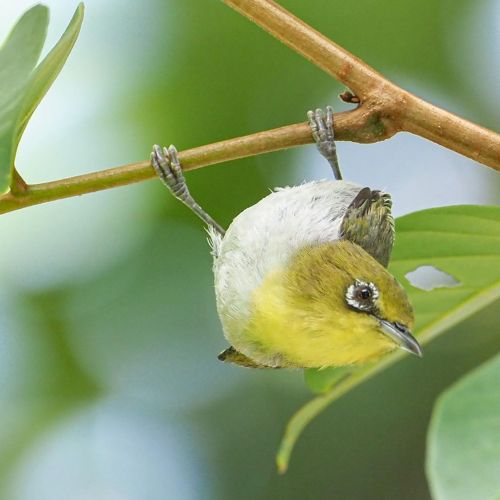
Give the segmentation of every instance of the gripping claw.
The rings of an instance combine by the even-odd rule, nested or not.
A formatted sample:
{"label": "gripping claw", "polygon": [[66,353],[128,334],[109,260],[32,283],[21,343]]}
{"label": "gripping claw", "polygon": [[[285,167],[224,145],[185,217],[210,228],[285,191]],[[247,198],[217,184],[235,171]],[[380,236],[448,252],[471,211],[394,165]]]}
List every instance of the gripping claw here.
{"label": "gripping claw", "polygon": [[331,106],[326,106],[326,115],[320,107],[314,111],[308,111],[307,115],[312,135],[319,151],[322,155],[330,164],[336,179],[341,181],[342,177],[336,151],[336,146],[334,140],[333,111]]}

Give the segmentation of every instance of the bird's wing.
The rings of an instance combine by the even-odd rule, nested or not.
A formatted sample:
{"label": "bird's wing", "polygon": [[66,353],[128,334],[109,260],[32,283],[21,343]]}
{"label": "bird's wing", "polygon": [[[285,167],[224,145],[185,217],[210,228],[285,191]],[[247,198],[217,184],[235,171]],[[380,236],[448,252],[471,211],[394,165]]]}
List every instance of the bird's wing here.
{"label": "bird's wing", "polygon": [[394,221],[391,212],[392,202],[389,194],[365,187],[361,190],[350,204],[342,221],[340,229],[340,237],[352,241],[360,246],[384,266],[388,265],[394,241]]}

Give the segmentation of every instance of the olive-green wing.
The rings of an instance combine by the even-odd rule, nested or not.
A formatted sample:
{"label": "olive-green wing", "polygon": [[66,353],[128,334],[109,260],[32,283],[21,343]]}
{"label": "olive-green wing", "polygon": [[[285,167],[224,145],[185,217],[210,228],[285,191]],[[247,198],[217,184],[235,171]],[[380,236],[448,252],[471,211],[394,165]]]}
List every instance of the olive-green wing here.
{"label": "olive-green wing", "polygon": [[394,221],[391,212],[392,203],[390,195],[365,187],[358,194],[350,204],[343,219],[340,230],[340,237],[351,241],[359,245],[385,267],[388,265],[394,241]]}

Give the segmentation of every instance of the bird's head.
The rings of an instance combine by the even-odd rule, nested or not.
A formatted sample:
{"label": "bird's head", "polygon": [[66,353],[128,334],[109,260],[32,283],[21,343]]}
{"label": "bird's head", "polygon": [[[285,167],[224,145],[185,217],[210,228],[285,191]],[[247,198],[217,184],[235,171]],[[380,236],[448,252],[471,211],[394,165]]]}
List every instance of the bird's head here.
{"label": "bird's head", "polygon": [[295,257],[289,277],[288,289],[297,302],[293,307],[299,311],[308,312],[308,320],[312,331],[326,333],[330,336],[332,348],[332,364],[338,365],[365,362],[376,358],[386,352],[399,348],[422,357],[422,350],[418,342],[411,334],[414,321],[413,311],[405,290],[384,267],[359,246],[347,240],[322,244],[304,249]]}
{"label": "bird's head", "polygon": [[405,291],[393,277],[384,269],[382,271],[375,269],[368,279],[355,278],[353,282],[347,287],[345,295],[345,302],[352,310],[361,314],[365,314],[374,327],[394,343],[396,347],[421,357],[423,352],[417,340],[410,334],[414,321],[412,309]]}

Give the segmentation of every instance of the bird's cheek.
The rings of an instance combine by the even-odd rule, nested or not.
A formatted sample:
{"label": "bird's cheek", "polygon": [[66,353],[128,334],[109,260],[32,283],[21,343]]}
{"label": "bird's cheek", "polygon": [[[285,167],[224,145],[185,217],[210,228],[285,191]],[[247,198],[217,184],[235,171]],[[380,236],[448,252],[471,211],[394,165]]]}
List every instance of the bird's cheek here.
{"label": "bird's cheek", "polygon": [[360,352],[363,352],[366,360],[375,358],[385,353],[393,350],[397,347],[395,343],[382,332],[379,327],[379,320],[366,313],[355,313],[349,332],[349,336],[352,343],[352,348]]}

